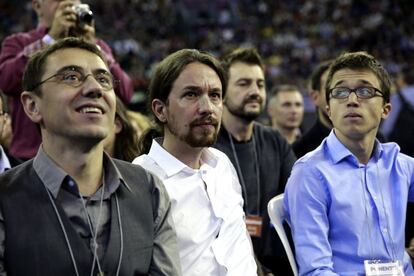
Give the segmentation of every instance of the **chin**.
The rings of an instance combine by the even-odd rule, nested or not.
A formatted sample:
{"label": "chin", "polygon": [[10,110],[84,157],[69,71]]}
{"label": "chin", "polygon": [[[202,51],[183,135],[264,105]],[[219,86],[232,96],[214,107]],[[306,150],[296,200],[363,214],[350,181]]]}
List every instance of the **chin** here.
{"label": "chin", "polygon": [[217,134],[216,133],[208,135],[199,137],[193,136],[187,136],[185,139],[185,140],[190,146],[195,147],[209,147],[215,144],[217,138]]}

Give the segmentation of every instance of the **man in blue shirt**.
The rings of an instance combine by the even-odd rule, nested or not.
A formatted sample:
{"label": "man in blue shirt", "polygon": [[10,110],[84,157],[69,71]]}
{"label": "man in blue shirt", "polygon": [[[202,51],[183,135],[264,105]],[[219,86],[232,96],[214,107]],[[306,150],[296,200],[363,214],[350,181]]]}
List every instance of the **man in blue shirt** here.
{"label": "man in blue shirt", "polygon": [[297,161],[293,169],[285,191],[285,207],[292,229],[300,275],[405,275],[414,275],[413,269],[404,247],[404,230],[407,201],[414,201],[414,159],[401,153],[397,144],[393,143],[382,144],[375,138],[381,120],[387,118],[391,110],[390,97],[390,80],[387,72],[373,57],[363,52],[343,54],[334,61],[330,68],[326,85],[326,92],[328,115],[333,124],[333,130],[318,148]]}

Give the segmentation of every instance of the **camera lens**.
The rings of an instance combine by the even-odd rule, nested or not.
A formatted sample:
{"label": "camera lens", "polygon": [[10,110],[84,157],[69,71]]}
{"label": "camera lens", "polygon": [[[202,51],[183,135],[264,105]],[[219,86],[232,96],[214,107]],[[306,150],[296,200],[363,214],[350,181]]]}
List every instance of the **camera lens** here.
{"label": "camera lens", "polygon": [[93,15],[91,11],[87,12],[86,12],[79,14],[79,21],[89,25],[92,23],[93,19]]}

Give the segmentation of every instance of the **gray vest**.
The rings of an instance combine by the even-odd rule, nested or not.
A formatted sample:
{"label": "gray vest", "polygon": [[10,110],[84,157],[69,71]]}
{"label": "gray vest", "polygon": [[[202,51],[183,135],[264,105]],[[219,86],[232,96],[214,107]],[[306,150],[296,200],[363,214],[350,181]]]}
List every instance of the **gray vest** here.
{"label": "gray vest", "polygon": [[[0,176],[0,207],[4,218],[5,236],[5,256],[4,263],[8,275],[51,275],[74,276],[75,272],[64,236],[55,212],[43,184],[33,169],[33,161],[30,160]],[[123,255],[121,264],[120,275],[147,275],[150,267],[152,257],[154,220],[158,204],[154,198],[154,186],[152,176],[140,167],[118,160],[114,160],[117,167],[132,191],[128,190],[123,184],[116,191],[118,197],[123,231]],[[120,235],[117,212],[114,196],[111,196],[111,226],[108,245],[102,261],[105,275],[115,275],[119,259],[120,245]],[[89,275],[93,258],[92,254],[71,225],[62,208],[57,205],[71,245],[80,275]]]}

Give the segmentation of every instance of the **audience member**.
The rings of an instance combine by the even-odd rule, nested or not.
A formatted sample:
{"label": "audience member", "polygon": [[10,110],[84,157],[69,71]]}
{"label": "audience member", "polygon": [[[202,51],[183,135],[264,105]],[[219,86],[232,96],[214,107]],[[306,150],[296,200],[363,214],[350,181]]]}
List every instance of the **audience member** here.
{"label": "audience member", "polygon": [[222,100],[226,87],[225,74],[219,62],[212,55],[189,49],[183,49],[168,56],[158,65],[151,80],[149,101],[156,120],[162,127],[164,137],[153,140],[149,153],[138,157],[134,162],[153,172],[162,179],[172,201],[172,212],[177,232],[181,261],[184,275],[258,275],[250,239],[244,223],[243,202],[239,182],[233,166],[225,154],[211,147],[216,140],[222,114]]}
{"label": "audience member", "polygon": [[267,211],[267,203],[273,197],[282,192],[293,165],[296,159],[290,146],[280,133],[266,126],[254,121],[263,110],[266,99],[264,68],[261,58],[256,49],[248,48],[236,49],[228,55],[224,57],[223,62],[228,78],[227,92],[224,101],[224,106],[222,124],[215,147],[224,152],[229,157],[236,169],[242,188],[247,227],[252,238],[254,249],[259,261],[265,266],[263,270],[266,274],[272,271],[276,275],[287,275],[291,273],[289,265],[281,244],[274,229],[270,226],[270,221]]}
{"label": "audience member", "polygon": [[29,57],[46,46],[51,44],[60,39],[70,36],[78,37],[92,43],[96,43],[100,48],[108,61],[111,72],[114,76],[120,82],[116,89],[118,96],[127,104],[132,96],[132,83],[130,79],[115,60],[109,47],[103,40],[98,39],[95,35],[94,20],[84,22],[77,14],[74,7],[81,3],[77,0],[66,0],[62,1],[50,0],[32,0],[32,6],[37,15],[38,21],[38,27],[35,29],[26,33],[20,33],[14,34],[4,39],[1,50],[0,57],[0,88],[11,98],[12,110],[13,138],[10,150],[11,154],[22,159],[28,159],[34,157],[41,142],[40,134],[36,126],[26,115],[20,101],[20,95],[22,91],[21,82],[22,77],[25,66]]}
{"label": "audience member", "polygon": [[176,238],[170,211],[170,202],[165,188],[157,178],[141,168],[126,162],[110,158],[103,150],[103,140],[108,134],[115,118],[115,105],[114,81],[102,52],[94,45],[75,38],[61,40],[30,58],[23,79],[22,103],[27,116],[41,128],[42,144],[35,158],[1,175],[0,212],[0,274],[18,275],[181,275]]}
{"label": "audience member", "polygon": [[281,85],[274,88],[271,94],[272,94],[267,107],[267,112],[271,120],[271,125],[273,129],[278,130],[287,141],[291,144],[296,141],[301,134],[300,126],[303,120],[304,112],[304,108],[303,97],[298,87],[294,85]]}
{"label": "audience member", "polygon": [[390,97],[390,79],[387,72],[375,58],[363,52],[341,54],[330,66],[326,86],[327,111],[333,125],[333,130],[318,148],[295,163],[285,191],[285,207],[291,227],[300,275],[414,275],[414,271],[404,245],[404,223],[407,201],[414,201],[414,159],[400,152],[398,145],[394,143],[380,143],[376,136],[381,120],[387,118],[391,110]]}
{"label": "audience member", "polygon": [[105,139],[104,146],[105,151],[112,157],[118,159],[130,162],[138,155],[138,135],[136,130],[133,126],[129,118],[128,114],[128,110],[118,97],[116,99],[116,108],[115,119],[113,127],[108,135]]}
{"label": "audience member", "polygon": [[392,94],[390,101],[394,110],[389,117],[381,126],[381,130],[385,137],[390,141],[396,142],[401,148],[401,152],[414,157],[414,145],[413,141],[414,137],[414,127],[407,127],[414,125],[414,70],[411,64],[408,66],[404,67],[398,75],[396,82],[397,82],[397,92]]}
{"label": "audience member", "polygon": [[325,61],[317,66],[313,72],[310,79],[309,95],[316,108],[317,117],[315,123],[308,131],[303,134],[303,136],[293,143],[292,147],[298,159],[312,150],[319,146],[323,139],[328,136],[332,126],[332,124],[329,118],[328,113],[326,108],[327,106],[325,95],[325,85],[328,73],[328,69],[331,61]]}

